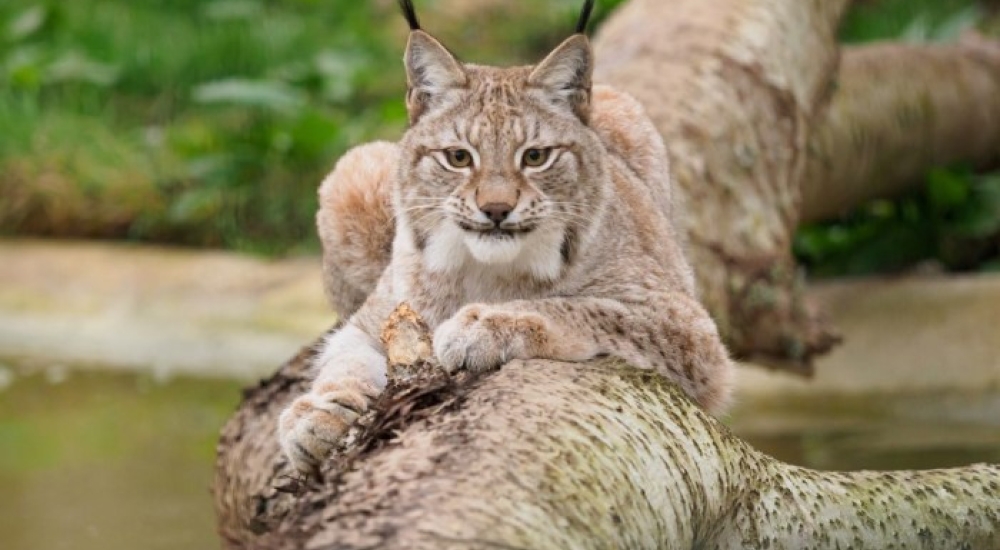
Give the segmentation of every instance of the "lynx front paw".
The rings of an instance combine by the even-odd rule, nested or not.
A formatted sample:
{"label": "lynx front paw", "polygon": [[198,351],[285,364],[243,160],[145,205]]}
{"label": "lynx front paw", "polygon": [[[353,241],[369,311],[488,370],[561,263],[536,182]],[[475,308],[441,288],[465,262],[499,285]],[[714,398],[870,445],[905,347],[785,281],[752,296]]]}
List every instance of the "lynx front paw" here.
{"label": "lynx front paw", "polygon": [[538,315],[503,310],[486,306],[473,304],[462,308],[450,319],[438,327],[434,335],[434,352],[441,364],[450,371],[464,368],[477,372],[495,368],[513,359],[534,357],[547,338],[544,320]]}
{"label": "lynx front paw", "polygon": [[297,398],[281,414],[279,420],[279,441],[282,449],[293,467],[299,472],[307,475],[316,473],[320,464],[356,419],[365,411],[379,392],[374,386],[360,379],[350,378],[319,384],[308,393]]}

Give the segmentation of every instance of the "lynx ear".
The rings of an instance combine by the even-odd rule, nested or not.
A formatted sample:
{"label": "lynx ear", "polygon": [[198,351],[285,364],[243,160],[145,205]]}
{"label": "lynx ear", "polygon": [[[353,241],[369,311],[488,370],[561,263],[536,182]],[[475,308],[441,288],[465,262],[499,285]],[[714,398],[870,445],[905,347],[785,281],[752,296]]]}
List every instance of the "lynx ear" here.
{"label": "lynx ear", "polygon": [[411,124],[415,122],[434,100],[437,96],[450,89],[464,87],[467,83],[467,74],[461,65],[449,51],[439,42],[428,34],[420,30],[413,30],[409,36],[404,58],[408,84],[407,107]]}
{"label": "lynx ear", "polygon": [[592,50],[588,38],[582,34],[575,34],[563,42],[535,67],[528,79],[529,85],[541,88],[560,101],[566,102],[577,116],[584,122],[588,121],[590,109],[591,81],[593,62]]}

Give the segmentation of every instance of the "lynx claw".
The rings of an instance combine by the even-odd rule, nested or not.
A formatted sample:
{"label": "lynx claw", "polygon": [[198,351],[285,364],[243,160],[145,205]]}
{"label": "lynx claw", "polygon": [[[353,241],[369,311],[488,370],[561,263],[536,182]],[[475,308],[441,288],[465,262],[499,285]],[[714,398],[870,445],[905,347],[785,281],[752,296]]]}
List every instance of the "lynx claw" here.
{"label": "lynx claw", "polygon": [[295,470],[306,475],[316,475],[323,461],[358,417],[367,410],[370,402],[379,393],[374,387],[359,380],[324,383],[306,394],[299,397],[280,414],[279,421],[279,444]]}

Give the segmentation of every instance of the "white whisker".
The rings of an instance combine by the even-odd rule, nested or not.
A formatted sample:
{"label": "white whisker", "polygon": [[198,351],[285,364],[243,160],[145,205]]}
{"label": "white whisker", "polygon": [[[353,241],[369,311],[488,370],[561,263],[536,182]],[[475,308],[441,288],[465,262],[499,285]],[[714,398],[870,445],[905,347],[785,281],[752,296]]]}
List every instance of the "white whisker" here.
{"label": "white whisker", "polygon": [[439,209],[439,205],[415,205],[413,206],[409,206],[400,210],[403,212],[409,212],[425,210],[435,210]]}
{"label": "white whisker", "polygon": [[583,215],[575,215],[564,213],[551,213],[541,218],[544,219],[559,221],[569,223],[573,223],[575,222],[585,224],[592,219]]}

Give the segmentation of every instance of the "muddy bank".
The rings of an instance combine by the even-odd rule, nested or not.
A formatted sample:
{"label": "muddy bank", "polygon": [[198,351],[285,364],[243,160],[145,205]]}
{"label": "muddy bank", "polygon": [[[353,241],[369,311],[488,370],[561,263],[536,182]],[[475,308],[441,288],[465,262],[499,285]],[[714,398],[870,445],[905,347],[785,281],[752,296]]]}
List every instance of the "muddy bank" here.
{"label": "muddy bank", "polygon": [[88,242],[0,241],[0,356],[73,366],[100,365],[104,368],[139,369],[167,373],[254,378],[268,373],[336,321],[322,294],[318,258],[305,258],[271,261],[219,251],[202,251]]}
{"label": "muddy bank", "polygon": [[[223,376],[252,379],[269,373],[336,321],[323,296],[318,257],[271,261],[218,251],[198,251],[104,243],[25,240],[0,240],[0,357],[28,358],[32,361],[173,373]],[[745,399],[800,395],[974,391],[1000,387],[1000,275],[980,275],[843,281],[814,286],[810,292],[825,304],[845,337],[845,343],[818,363],[815,379],[806,380],[757,368],[741,368],[739,394]]]}

